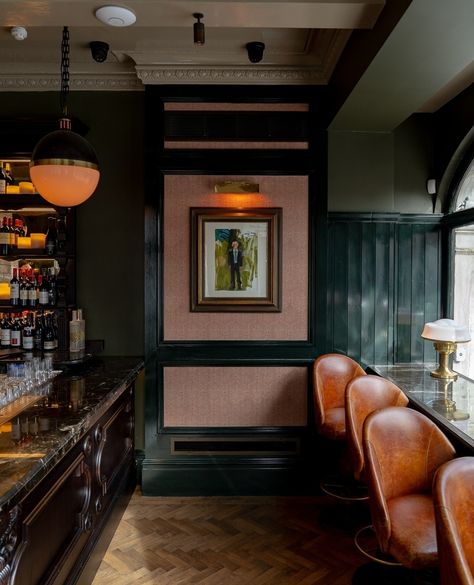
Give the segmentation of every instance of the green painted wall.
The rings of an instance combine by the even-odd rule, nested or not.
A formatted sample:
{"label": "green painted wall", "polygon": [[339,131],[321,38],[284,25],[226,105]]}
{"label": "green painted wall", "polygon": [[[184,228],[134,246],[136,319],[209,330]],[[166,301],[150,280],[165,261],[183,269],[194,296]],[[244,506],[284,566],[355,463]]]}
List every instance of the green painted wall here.
{"label": "green painted wall", "polygon": [[432,213],[432,202],[426,191],[426,180],[433,176],[433,146],[432,117],[428,115],[414,115],[392,132],[350,132],[331,130],[328,135],[329,160],[328,171],[328,211],[423,213]]}

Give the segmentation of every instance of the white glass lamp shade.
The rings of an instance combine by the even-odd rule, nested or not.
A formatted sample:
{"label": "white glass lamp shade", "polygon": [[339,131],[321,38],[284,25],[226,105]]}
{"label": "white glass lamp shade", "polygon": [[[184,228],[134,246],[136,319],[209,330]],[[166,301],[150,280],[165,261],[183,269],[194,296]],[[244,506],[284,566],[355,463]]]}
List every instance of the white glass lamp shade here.
{"label": "white glass lamp shade", "polygon": [[65,126],[61,125],[61,129],[48,134],[40,140],[34,149],[30,163],[30,176],[36,190],[49,202],[58,206],[69,207],[81,204],[91,196],[97,187],[100,175],[96,154],[91,145],[81,136],[73,132]]}
{"label": "white glass lamp shade", "polygon": [[428,340],[461,343],[467,342],[471,339],[469,331],[467,327],[459,324],[451,319],[442,319],[432,322],[426,323],[420,337]]}

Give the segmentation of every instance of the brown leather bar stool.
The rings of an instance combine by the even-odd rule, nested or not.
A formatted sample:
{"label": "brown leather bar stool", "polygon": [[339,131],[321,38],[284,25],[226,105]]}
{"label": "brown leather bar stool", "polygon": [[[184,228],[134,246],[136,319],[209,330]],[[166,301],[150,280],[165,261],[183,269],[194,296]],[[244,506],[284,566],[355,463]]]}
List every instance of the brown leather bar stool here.
{"label": "brown leather bar stool", "polygon": [[[434,474],[441,465],[455,457],[455,450],[447,438],[437,426],[424,415],[409,408],[389,407],[370,413],[365,421],[363,429],[363,442],[366,477],[369,489],[369,500],[372,520],[380,552],[392,559],[392,564],[399,564],[411,570],[422,570],[437,567],[437,546],[432,487]],[[356,570],[352,583],[366,582]],[[370,557],[379,563],[381,558]],[[391,564],[389,559],[384,563]],[[397,577],[397,583],[402,581]]]}
{"label": "brown leather bar stool", "polygon": [[329,495],[342,499],[360,499],[359,494],[352,494],[352,486],[348,486],[347,480],[350,476],[346,473],[346,480],[342,479],[343,460],[346,455],[345,389],[348,383],[358,376],[367,376],[359,364],[347,356],[339,354],[324,354],[316,359],[313,364],[313,394],[316,429],[320,436],[342,446],[342,452],[337,455],[338,471],[337,476],[323,478],[320,483],[321,489]]}
{"label": "brown leather bar stool", "polygon": [[434,479],[433,494],[435,513],[441,585],[474,585],[474,457],[461,457],[445,464],[438,469]]}
{"label": "brown leather bar stool", "polygon": [[374,375],[368,375],[353,379],[347,386],[345,396],[346,438],[350,463],[355,480],[360,481],[365,481],[365,465],[363,447],[363,424],[368,415],[376,410],[392,406],[407,407],[409,400],[400,388],[385,378]]}

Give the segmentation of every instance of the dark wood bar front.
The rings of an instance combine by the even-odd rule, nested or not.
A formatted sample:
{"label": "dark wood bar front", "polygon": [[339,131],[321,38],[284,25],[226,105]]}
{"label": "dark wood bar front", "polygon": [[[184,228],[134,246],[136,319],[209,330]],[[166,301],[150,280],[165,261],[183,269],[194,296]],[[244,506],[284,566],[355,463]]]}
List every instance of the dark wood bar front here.
{"label": "dark wood bar front", "polygon": [[[119,497],[125,493],[130,493],[136,481],[134,442],[134,388],[136,377],[144,365],[140,358],[113,358],[93,359],[86,368],[62,374],[52,380],[37,401],[1,427],[0,442],[0,466],[2,470],[0,484],[0,583],[15,585],[89,583],[87,562]],[[16,433],[15,424],[20,426],[20,437]]]}

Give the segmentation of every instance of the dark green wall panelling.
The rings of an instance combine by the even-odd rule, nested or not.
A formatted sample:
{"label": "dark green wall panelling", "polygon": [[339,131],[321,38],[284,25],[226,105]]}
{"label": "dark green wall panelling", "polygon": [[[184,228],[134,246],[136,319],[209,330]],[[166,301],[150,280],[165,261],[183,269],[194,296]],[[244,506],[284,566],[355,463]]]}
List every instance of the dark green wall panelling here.
{"label": "dark green wall panelling", "polygon": [[347,354],[364,364],[402,363],[412,361],[430,361],[436,359],[432,344],[423,341],[420,336],[424,323],[438,318],[440,314],[440,239],[439,216],[402,216],[398,214],[346,214],[330,213],[328,226],[328,350]]}

